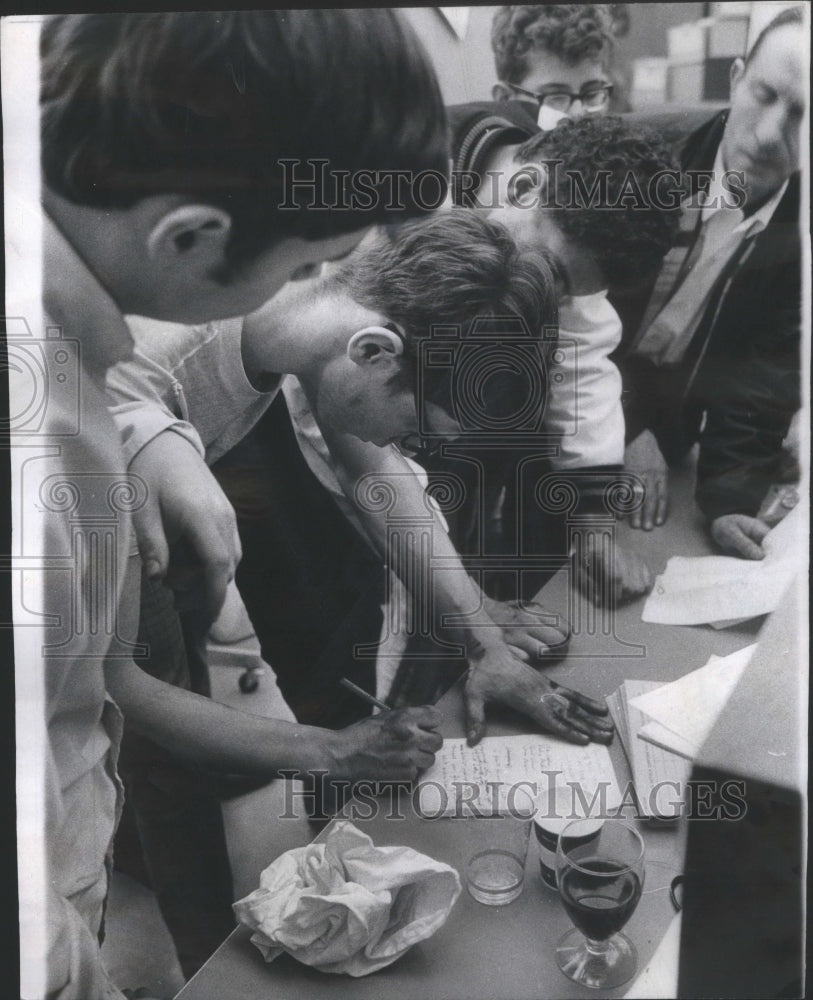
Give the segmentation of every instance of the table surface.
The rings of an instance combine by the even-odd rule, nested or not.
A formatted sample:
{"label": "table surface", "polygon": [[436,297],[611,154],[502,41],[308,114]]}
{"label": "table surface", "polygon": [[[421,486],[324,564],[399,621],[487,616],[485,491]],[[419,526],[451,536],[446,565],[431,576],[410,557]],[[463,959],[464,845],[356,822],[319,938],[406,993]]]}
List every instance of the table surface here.
{"label": "table surface", "polygon": [[[556,966],[554,950],[557,940],[571,925],[555,893],[543,886],[532,845],[524,891],[516,901],[502,908],[479,905],[464,889],[446,924],[432,938],[419,944],[391,966],[363,979],[321,973],[301,965],[286,955],[267,966],[244,928],[237,928],[178,995],[177,1000],[280,1000],[293,997],[411,1000],[481,1000],[596,996],[563,976]],[[595,697],[607,696],[626,679],[671,681],[703,665],[711,654],[726,655],[754,641],[762,619],[720,631],[707,626],[664,626],[641,622],[642,599],[618,610],[608,619],[570,591],[565,573],[558,574],[542,592],[547,607],[566,608],[575,627],[570,656],[547,672],[552,677]],[[685,837],[685,823],[658,827],[639,823],[648,854],[643,898],[625,930],[638,949],[640,971],[649,961],[674,915],[667,887],[681,869]],[[671,478],[671,515],[665,526],[647,534],[620,523],[617,537],[634,547],[657,573],[662,572],[670,555],[707,555],[710,550],[702,519],[692,500],[690,471],[686,468]],[[461,870],[467,849],[469,821],[421,819],[405,809],[403,821],[388,820],[385,813],[368,821],[354,821],[379,844],[407,844]],[[456,686],[438,703],[444,714],[444,736],[464,735],[461,695]],[[525,719],[506,710],[489,709],[489,736],[529,731]],[[268,838],[258,835],[255,848],[257,876],[276,856],[271,825]],[[618,736],[609,749],[620,785],[631,776]],[[602,996],[622,996],[630,984]]]}

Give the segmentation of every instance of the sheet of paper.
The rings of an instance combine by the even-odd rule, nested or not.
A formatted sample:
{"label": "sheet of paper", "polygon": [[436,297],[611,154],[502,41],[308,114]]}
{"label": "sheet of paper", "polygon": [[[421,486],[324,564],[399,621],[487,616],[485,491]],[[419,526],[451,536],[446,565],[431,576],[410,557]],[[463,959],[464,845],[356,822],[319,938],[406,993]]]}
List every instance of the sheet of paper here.
{"label": "sheet of paper", "polygon": [[646,622],[677,625],[688,625],[746,620],[773,611],[798,570],[802,554],[808,550],[802,531],[802,509],[800,504],[766,536],[763,545],[766,554],[763,560],[756,561],[724,556],[714,556],[690,558],[675,556],[668,561],[665,572],[657,578],[642,612],[642,620]]}
{"label": "sheet of paper", "polygon": [[631,705],[649,718],[681,736],[685,742],[691,746],[691,755],[695,756],[711,730],[719,714],[743,672],[756,646],[752,644],[728,656],[711,660],[704,666],[671,683],[635,697]]}
{"label": "sheet of paper", "polygon": [[635,788],[641,812],[645,815],[665,819],[678,818],[681,813],[686,784],[691,773],[691,761],[639,738],[638,734],[647,719],[634,703],[648,692],[653,695],[663,686],[644,681],[626,680],[623,687],[626,700],[626,711],[631,738],[630,743],[631,766]]}
{"label": "sheet of paper", "polygon": [[620,792],[607,746],[595,743],[579,746],[541,735],[530,734],[505,737],[486,737],[475,747],[468,747],[464,739],[445,739],[433,765],[422,774],[415,798],[426,815],[470,814],[475,810],[485,814],[509,813],[523,808],[528,802],[533,809],[534,787],[539,793],[548,790],[552,782],[577,784],[589,801],[603,783],[606,789],[608,809],[620,801]]}
{"label": "sheet of paper", "polygon": [[736,626],[750,619],[744,618],[737,618],[735,619],[729,619],[722,621],[710,622],[711,627],[720,630]]}
{"label": "sheet of paper", "polygon": [[695,745],[678,734],[659,723],[653,721],[644,724],[638,735],[640,738],[691,760],[695,757]]}

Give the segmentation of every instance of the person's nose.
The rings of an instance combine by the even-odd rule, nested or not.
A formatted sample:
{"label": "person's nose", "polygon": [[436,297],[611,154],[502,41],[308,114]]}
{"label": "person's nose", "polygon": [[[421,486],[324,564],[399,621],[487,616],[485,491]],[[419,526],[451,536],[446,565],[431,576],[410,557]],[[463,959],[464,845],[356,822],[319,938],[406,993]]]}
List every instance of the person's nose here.
{"label": "person's nose", "polygon": [[782,147],[786,140],[790,126],[787,112],[777,101],[774,106],[765,110],[755,125],[754,134],[757,141],[759,151],[763,156],[769,154],[777,152]]}
{"label": "person's nose", "polygon": [[586,114],[586,110],[583,102],[580,97],[573,98],[573,100],[567,113],[569,118],[580,118]]}

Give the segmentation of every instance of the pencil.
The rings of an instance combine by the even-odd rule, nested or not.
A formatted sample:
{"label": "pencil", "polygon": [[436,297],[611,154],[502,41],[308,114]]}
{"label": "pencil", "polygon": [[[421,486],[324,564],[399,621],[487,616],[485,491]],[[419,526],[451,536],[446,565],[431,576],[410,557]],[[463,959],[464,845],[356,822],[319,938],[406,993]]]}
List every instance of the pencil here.
{"label": "pencil", "polygon": [[375,697],[346,678],[341,678],[339,683],[347,689],[361,698],[369,704],[385,711],[391,711],[389,706]]}

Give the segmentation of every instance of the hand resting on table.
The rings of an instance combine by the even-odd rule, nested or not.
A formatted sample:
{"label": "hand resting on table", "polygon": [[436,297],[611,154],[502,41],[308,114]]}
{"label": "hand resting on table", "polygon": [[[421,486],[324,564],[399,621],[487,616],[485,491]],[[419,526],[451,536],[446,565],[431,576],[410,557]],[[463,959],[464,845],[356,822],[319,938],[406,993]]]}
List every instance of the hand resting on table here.
{"label": "hand resting on table", "polygon": [[485,702],[498,702],[516,710],[528,717],[544,732],[550,733],[570,742],[584,745],[592,741],[608,744],[612,741],[614,728],[605,705],[550,680],[511,654],[507,647],[494,646],[470,657],[470,667],[464,690],[467,736],[469,745],[475,745],[485,733]]}

